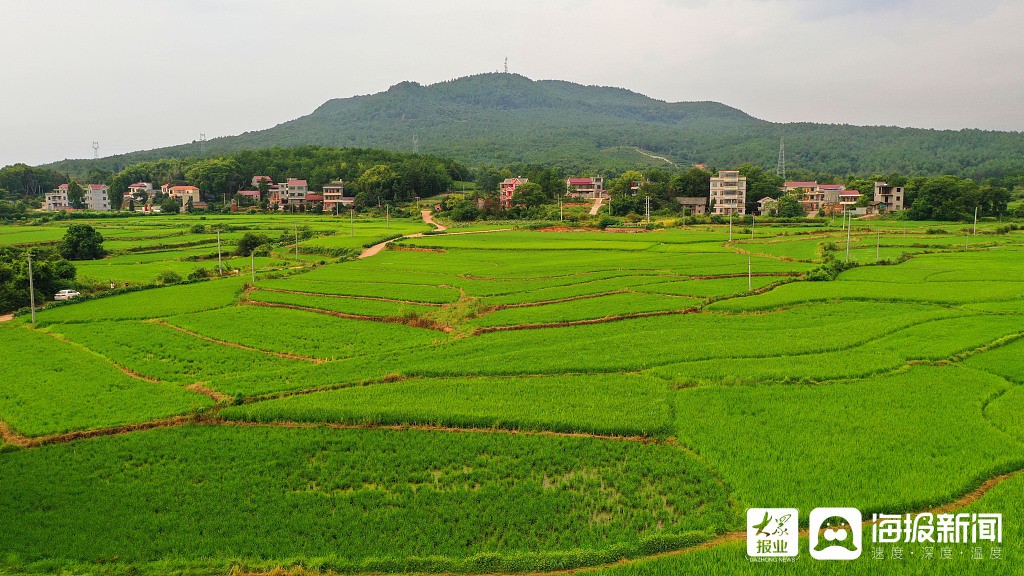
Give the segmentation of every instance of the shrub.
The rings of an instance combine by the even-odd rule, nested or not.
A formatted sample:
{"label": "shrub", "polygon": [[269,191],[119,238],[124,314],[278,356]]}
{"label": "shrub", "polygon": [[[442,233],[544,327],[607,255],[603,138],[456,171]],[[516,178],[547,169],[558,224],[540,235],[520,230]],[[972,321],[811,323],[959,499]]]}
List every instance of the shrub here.
{"label": "shrub", "polygon": [[176,272],[172,270],[165,270],[158,275],[156,279],[157,283],[166,285],[179,283],[183,281],[182,276]]}

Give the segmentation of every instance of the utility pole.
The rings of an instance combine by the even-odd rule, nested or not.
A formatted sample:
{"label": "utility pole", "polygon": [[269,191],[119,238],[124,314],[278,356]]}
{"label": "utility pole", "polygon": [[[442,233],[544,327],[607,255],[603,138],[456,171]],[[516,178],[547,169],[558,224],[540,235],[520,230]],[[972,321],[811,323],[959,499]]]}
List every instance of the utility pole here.
{"label": "utility pole", "polygon": [[880,232],[876,232],[876,258],[875,262],[877,263],[879,261],[880,251]]}
{"label": "utility pole", "polygon": [[732,227],[733,213],[730,209],[729,230],[729,240],[731,243],[732,239]]}
{"label": "utility pole", "polygon": [[752,291],[752,270],[751,257],[748,253],[748,292]]}
{"label": "utility pole", "polygon": [[219,273],[222,277],[223,273],[223,269],[221,249],[221,243],[220,230],[217,231],[218,253],[218,259]]}
{"label": "utility pole", "polygon": [[977,233],[978,210],[978,209],[977,205],[974,214],[974,222],[973,235],[976,235]]}
{"label": "utility pole", "polygon": [[560,222],[561,221],[565,220],[564,219],[562,202],[562,198],[560,196],[559,201]]}
{"label": "utility pole", "polygon": [[389,210],[390,205],[388,203],[386,206],[386,219],[387,229],[390,229]]}
{"label": "utility pole", "polygon": [[646,195],[645,200],[645,210],[646,224],[650,224],[650,197]]}
{"label": "utility pole", "polygon": [[31,250],[27,251],[28,257],[28,273],[29,277],[30,299],[31,318],[31,322],[34,326],[36,322],[36,317],[34,293],[34,286],[32,265]]}
{"label": "utility pole", "polygon": [[251,274],[252,284],[255,285],[255,275],[254,254],[254,249],[251,253]]}
{"label": "utility pole", "polygon": [[354,237],[354,210],[350,208],[350,228],[351,226],[350,235]]}
{"label": "utility pole", "polygon": [[298,246],[299,242],[297,228],[297,224],[294,229],[295,239],[295,260],[298,261]]}
{"label": "utility pole", "polygon": [[849,263],[850,253],[850,244],[851,236],[852,220],[847,223],[847,235],[846,258],[846,262]]}

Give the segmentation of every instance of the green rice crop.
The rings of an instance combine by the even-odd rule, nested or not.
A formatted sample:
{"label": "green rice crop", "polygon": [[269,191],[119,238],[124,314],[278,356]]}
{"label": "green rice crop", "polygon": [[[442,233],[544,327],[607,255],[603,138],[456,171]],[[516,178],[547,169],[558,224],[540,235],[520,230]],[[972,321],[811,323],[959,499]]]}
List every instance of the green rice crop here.
{"label": "green rice crop", "polygon": [[219,413],[226,418],[262,422],[285,421],[387,424],[435,424],[449,426],[482,427],[616,434],[662,434],[671,430],[667,385],[664,380],[628,374],[455,379],[419,379],[345,388],[232,407]]}
{"label": "green rice crop", "polygon": [[[1024,385],[1024,339],[1019,339],[1010,343],[967,358],[964,363],[973,368],[984,370],[1003,377],[1014,383]],[[1021,315],[1007,318],[1011,323],[1017,321],[1015,332],[1024,332],[1024,325]]]}
{"label": "green rice crop", "polygon": [[915,302],[953,305],[981,301],[1015,300],[1024,298],[1024,283],[1006,283],[991,281],[967,282],[933,282],[914,284],[866,282],[842,279],[834,282],[793,282],[762,294],[721,301],[708,306],[710,310],[734,311],[768,310],[812,302],[841,301]]}
{"label": "green rice crop", "polygon": [[623,293],[582,299],[536,306],[509,308],[496,311],[471,321],[471,325],[484,327],[514,325],[555,323],[661,311],[677,311],[694,309],[700,305],[701,301],[693,298],[640,293]]}
{"label": "green rice crop", "polygon": [[[253,348],[317,358],[336,359],[403,349],[410,350],[444,339],[444,334],[436,331],[399,324],[345,319],[299,310],[251,306],[236,306],[205,312],[168,318],[169,323],[199,334],[223,341],[237,343]],[[273,328],[266,331],[252,330],[252,326],[265,326]]]}
{"label": "green rice crop", "polygon": [[1020,444],[1013,443],[986,423],[980,413],[986,399],[1006,389],[1007,383],[1000,378],[967,368],[918,366],[902,373],[866,380],[811,386],[707,387],[679,390],[674,398],[679,437],[728,478],[743,506],[799,507],[802,516],[823,503],[838,502],[861,509],[864,513],[909,511],[949,501],[998,470],[1024,464]]}
{"label": "green rice crop", "polygon": [[40,325],[75,322],[87,322],[120,319],[146,319],[207,310],[229,306],[237,300],[243,286],[242,278],[228,278],[202,282],[137,291],[120,295],[64,305],[42,311],[37,315]]}
{"label": "green rice crop", "polygon": [[421,316],[435,309],[436,307],[397,302],[348,297],[336,297],[321,295],[296,294],[266,290],[258,290],[247,294],[250,301],[274,303],[305,307],[338,312],[349,314],[382,317],[403,317],[412,314]]}
{"label": "green rice crop", "polygon": [[[189,384],[199,381],[208,383],[210,387],[231,394],[249,394],[291,389],[302,387],[301,383],[271,376],[303,362],[280,358],[256,351],[246,350],[206,341],[165,326],[146,322],[122,321],[118,322],[97,322],[86,324],[68,324],[53,326],[52,330],[140,374],[164,381]],[[234,382],[231,387],[221,387],[218,380],[229,375],[243,375],[243,379]]]}
{"label": "green rice crop", "polygon": [[[874,559],[870,526],[864,525],[863,532],[864,549],[859,559],[843,562],[815,561],[808,558],[808,538],[801,535],[797,562],[765,564],[749,560],[744,539],[679,555],[667,556],[593,571],[594,576],[674,576],[682,574],[762,576],[766,573],[788,576],[839,576],[961,576],[965,574],[983,574],[997,576],[1019,575],[1020,551],[1010,543],[1024,541],[1024,523],[1014,511],[1024,508],[1024,474],[1018,474],[997,485],[976,501],[953,513],[1002,513],[1003,545],[984,543],[981,561],[973,558],[973,546],[969,544],[949,545],[952,553],[949,559],[940,558],[939,547],[932,545],[932,558],[923,555],[925,544],[902,545],[903,559],[892,558],[892,546],[882,546],[885,559]],[[999,560],[991,557],[991,548],[1001,548]]]}
{"label": "green rice crop", "polygon": [[75,430],[123,425],[188,412],[211,404],[210,398],[167,384],[156,384],[132,378],[88,351],[33,330],[0,325],[0,353],[6,359],[0,384],[0,419],[22,434],[33,436],[66,432]]}
{"label": "green rice crop", "polygon": [[696,460],[671,445],[544,436],[274,428],[186,426],[0,454],[0,477],[5,479],[0,508],[6,511],[4,540],[0,540],[0,557],[7,565],[53,558],[88,563],[102,560],[120,566],[169,558],[228,562],[237,558],[289,563],[302,562],[345,571],[388,572],[414,570],[482,572],[487,566],[519,569],[609,560],[682,545],[689,531],[717,531],[735,522],[725,491]]}
{"label": "green rice crop", "polygon": [[[724,278],[693,280],[683,280],[646,284],[633,289],[637,291],[671,295],[688,296],[698,298],[708,298],[741,294],[748,291],[748,277],[735,277],[733,278]],[[786,277],[772,276],[755,276],[749,279],[749,284],[755,291],[773,283],[787,281]]]}
{"label": "green rice crop", "polygon": [[339,278],[335,281],[319,280],[306,280],[302,274],[282,279],[264,280],[259,282],[260,287],[320,294],[373,297],[415,302],[436,303],[454,302],[459,296],[458,291],[452,288],[429,285],[401,284],[389,284],[381,282],[349,282]]}

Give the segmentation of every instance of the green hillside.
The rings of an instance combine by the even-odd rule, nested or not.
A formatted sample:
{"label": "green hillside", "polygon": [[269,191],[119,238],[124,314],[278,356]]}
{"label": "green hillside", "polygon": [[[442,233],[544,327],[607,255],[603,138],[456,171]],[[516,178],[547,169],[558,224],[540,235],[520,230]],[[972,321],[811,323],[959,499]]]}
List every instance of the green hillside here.
{"label": "green hillside", "polygon": [[[782,124],[757,119],[739,110],[714,102],[662,102],[622,88],[595,87],[550,80],[534,81],[520,75],[488,73],[426,86],[404,81],[381,93],[327,101],[309,115],[266,129],[207,141],[204,154],[213,155],[245,149],[312,144],[347,147],[367,147],[441,154],[469,164],[541,163],[579,170],[615,171],[646,164],[669,165],[642,153],[646,152],[683,165],[702,163],[714,166],[733,166],[745,162],[774,166],[780,137],[785,134],[789,164],[803,170],[841,174],[954,174],[972,178],[999,177],[1020,171],[1019,154],[1024,145],[1023,133],[973,130],[953,131],[802,123]],[[116,169],[137,161],[199,155],[196,143],[88,161],[62,161],[53,167],[80,174],[93,167]]]}

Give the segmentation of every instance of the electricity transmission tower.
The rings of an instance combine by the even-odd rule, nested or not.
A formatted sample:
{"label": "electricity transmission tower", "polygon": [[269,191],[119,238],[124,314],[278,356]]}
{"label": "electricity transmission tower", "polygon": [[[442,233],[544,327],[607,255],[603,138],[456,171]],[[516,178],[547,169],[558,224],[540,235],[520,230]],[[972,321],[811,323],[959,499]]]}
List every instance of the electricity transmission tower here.
{"label": "electricity transmission tower", "polygon": [[504,73],[507,74],[509,73],[508,64],[508,58],[506,57],[504,61]]}
{"label": "electricity transmission tower", "polygon": [[99,147],[99,142],[97,141],[93,141],[92,143],[92,147],[94,151],[94,159],[98,159]]}
{"label": "electricity transmission tower", "polygon": [[200,153],[203,153],[205,151],[205,147],[206,137],[205,133],[200,133],[199,143],[200,147]]}

